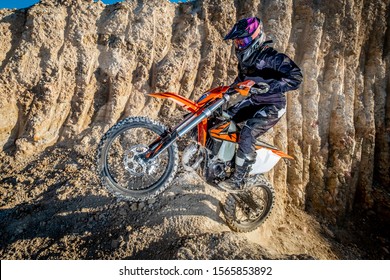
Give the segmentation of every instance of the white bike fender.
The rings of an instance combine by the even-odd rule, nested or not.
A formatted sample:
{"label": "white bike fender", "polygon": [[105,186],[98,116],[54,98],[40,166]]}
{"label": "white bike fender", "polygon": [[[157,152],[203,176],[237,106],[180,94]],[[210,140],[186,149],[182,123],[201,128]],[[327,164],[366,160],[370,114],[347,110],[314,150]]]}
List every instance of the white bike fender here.
{"label": "white bike fender", "polygon": [[249,174],[252,175],[256,174],[265,173],[272,169],[277,163],[280,159],[281,157],[277,155],[270,150],[265,148],[261,148],[256,151],[257,154],[255,163],[252,166],[252,168]]}

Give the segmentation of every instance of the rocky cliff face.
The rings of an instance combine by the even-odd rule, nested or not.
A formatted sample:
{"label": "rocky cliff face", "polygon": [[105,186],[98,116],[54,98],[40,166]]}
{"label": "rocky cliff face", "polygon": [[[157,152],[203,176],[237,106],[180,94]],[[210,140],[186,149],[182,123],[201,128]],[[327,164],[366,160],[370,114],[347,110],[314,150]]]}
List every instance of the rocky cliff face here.
{"label": "rocky cliff face", "polygon": [[86,146],[96,144],[103,131],[120,119],[132,115],[148,115],[155,118],[178,114],[172,103],[162,103],[145,97],[145,93],[157,91],[173,91],[190,98],[196,98],[205,90],[233,80],[236,73],[236,62],[233,47],[221,39],[237,19],[256,15],[263,19],[266,32],[275,41],[275,48],[288,54],[303,70],[304,82],[299,90],[288,93],[288,111],[286,116],[271,132],[269,137],[278,146],[297,158],[291,166],[279,165],[272,175],[279,194],[286,195],[279,203],[289,202],[318,214],[335,224],[340,223],[354,210],[364,207],[385,216],[389,208],[383,200],[390,190],[390,98],[388,92],[390,88],[390,31],[389,0],[372,1],[366,0],[320,1],[294,0],[255,0],[245,1],[207,0],[176,4],[159,0],[130,0],[108,6],[91,0],[43,0],[26,10],[0,10],[0,147],[6,151],[15,151],[15,155],[20,157],[41,152],[44,148],[60,143],[70,143],[81,135]]}

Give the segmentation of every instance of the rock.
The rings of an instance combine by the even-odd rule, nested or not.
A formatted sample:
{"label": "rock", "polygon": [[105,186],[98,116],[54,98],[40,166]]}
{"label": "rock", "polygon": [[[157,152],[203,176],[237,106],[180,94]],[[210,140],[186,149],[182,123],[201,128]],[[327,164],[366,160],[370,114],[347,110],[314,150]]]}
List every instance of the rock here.
{"label": "rock", "polygon": [[130,207],[131,211],[137,211],[138,209],[138,204],[136,203],[132,203]]}
{"label": "rock", "polygon": [[286,226],[280,226],[279,228],[278,226],[278,231],[283,232],[284,233],[288,231],[288,227]]}
{"label": "rock", "polygon": [[143,210],[145,208],[146,204],[145,202],[140,202],[138,205],[138,210]]}
{"label": "rock", "polygon": [[122,208],[120,208],[119,213],[120,215],[125,216],[127,215],[127,213],[126,209]]}
{"label": "rock", "polygon": [[116,239],[114,240],[112,240],[111,243],[111,249],[117,249],[119,247],[120,243],[120,241]]}
{"label": "rock", "polygon": [[148,200],[148,204],[152,206],[152,205],[156,203],[157,199],[155,198],[150,199]]}
{"label": "rock", "polygon": [[327,227],[325,226],[322,227],[322,228],[327,235],[332,238],[335,238],[335,236],[334,232]]}
{"label": "rock", "polygon": [[74,163],[70,164],[67,164],[65,167],[65,171],[70,173],[77,172],[79,169],[78,165]]}

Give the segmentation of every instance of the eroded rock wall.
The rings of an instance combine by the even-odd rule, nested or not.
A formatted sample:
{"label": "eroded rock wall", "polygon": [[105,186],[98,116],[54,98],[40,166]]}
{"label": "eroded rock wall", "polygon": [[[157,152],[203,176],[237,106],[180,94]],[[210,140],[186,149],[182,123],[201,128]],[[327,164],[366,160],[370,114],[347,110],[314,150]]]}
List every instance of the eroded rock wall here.
{"label": "eroded rock wall", "polygon": [[[237,19],[256,15],[263,19],[266,32],[275,42],[275,48],[286,53],[299,64],[304,73],[304,82],[299,90],[288,93],[288,111],[285,118],[267,135],[270,140],[296,158],[290,167],[280,164],[271,174],[282,204],[288,201],[321,215],[334,223],[340,223],[356,207],[374,208],[375,204],[374,184],[390,192],[390,123],[389,116],[390,98],[388,92],[390,86],[389,65],[390,31],[389,0],[374,1],[362,0],[318,1],[296,0],[252,0],[248,1],[208,0],[177,4],[159,0],[130,0],[108,6],[91,0],[43,0],[38,4],[24,10],[0,10],[0,145],[4,151],[14,149],[19,155],[36,153],[60,141],[68,142],[99,127],[107,128],[120,119],[130,115],[166,116],[175,113],[175,105],[146,98],[145,93],[157,91],[173,91],[190,98],[196,98],[207,89],[233,81],[236,74],[236,62],[232,45],[221,39]],[[283,207],[277,207],[278,211],[283,215]]]}

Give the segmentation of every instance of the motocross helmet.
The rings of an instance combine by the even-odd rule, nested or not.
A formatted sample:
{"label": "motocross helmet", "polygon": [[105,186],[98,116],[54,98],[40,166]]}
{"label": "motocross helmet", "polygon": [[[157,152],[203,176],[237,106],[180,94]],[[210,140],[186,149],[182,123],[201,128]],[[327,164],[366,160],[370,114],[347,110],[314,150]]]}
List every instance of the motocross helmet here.
{"label": "motocross helmet", "polygon": [[266,39],[265,32],[264,34],[262,21],[256,17],[252,17],[248,18],[242,19],[236,23],[230,31],[224,38],[224,40],[232,39],[234,43],[237,57],[240,62],[243,63],[257,50],[262,46]]}

